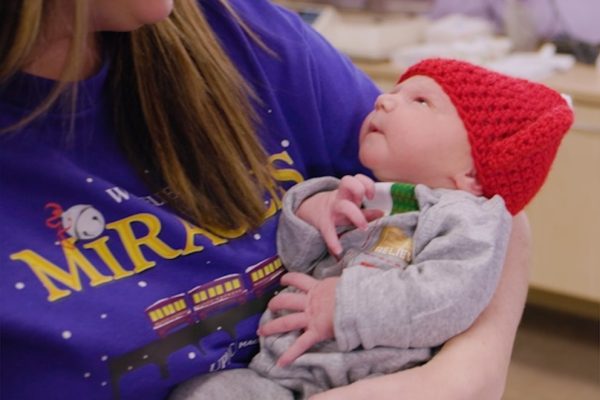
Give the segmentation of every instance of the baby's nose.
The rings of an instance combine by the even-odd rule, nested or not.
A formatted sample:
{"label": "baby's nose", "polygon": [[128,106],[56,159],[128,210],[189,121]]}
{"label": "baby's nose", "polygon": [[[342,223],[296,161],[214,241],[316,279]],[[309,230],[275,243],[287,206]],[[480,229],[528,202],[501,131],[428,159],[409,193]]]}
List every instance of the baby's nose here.
{"label": "baby's nose", "polygon": [[396,105],[395,101],[390,95],[386,94],[381,94],[377,99],[375,105],[375,109],[378,110],[382,110],[388,112],[392,110],[395,106]]}

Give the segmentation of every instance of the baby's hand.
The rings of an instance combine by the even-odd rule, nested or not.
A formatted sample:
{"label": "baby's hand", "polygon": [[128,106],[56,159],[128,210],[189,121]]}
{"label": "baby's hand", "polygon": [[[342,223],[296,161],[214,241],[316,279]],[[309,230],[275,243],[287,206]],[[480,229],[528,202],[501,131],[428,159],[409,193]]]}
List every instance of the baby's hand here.
{"label": "baby's hand", "polygon": [[301,291],[292,293],[284,292],[277,295],[269,302],[268,307],[273,312],[288,310],[295,312],[276,318],[266,323],[259,328],[259,334],[263,336],[284,333],[296,330],[304,331],[289,348],[282,354],[277,363],[281,367],[288,365],[317,343],[334,337],[334,328],[333,323],[335,308],[335,299],[336,287],[339,277],[333,277],[319,280],[302,273],[292,272],[284,275],[281,280],[281,284],[292,286]]}
{"label": "baby's hand", "polygon": [[364,198],[372,199],[375,192],[374,181],[365,175],[358,174],[354,176],[346,176],[342,178],[338,189],[332,191],[318,193],[304,201],[297,210],[297,216],[316,227],[320,232],[328,248],[335,255],[339,255],[343,250],[336,231],[337,226],[353,225],[360,229],[366,229],[368,222],[382,216],[383,212],[379,210],[367,209],[360,209]]}

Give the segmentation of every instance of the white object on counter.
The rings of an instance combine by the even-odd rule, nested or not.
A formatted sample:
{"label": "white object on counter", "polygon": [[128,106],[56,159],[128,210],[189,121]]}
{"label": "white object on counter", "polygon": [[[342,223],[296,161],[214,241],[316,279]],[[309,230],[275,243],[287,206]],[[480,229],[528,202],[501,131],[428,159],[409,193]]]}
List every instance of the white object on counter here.
{"label": "white object on counter", "polygon": [[478,64],[483,64],[506,56],[512,48],[512,42],[506,37],[498,37],[494,35],[493,25],[488,21],[482,18],[453,14],[434,21],[430,21],[425,31],[426,42],[410,46],[400,47],[391,53],[390,60],[399,67],[405,68],[425,58],[436,57],[456,58]]}
{"label": "white object on counter", "polygon": [[318,31],[332,43],[338,49],[352,57],[357,58],[379,60],[387,60],[395,49],[399,47],[411,45],[422,42],[425,29],[429,23],[427,19],[422,17],[410,18],[401,17],[376,19],[372,17],[356,18],[348,18],[338,15],[329,20],[327,26],[316,27]]}
{"label": "white object on counter", "polygon": [[406,68],[426,58],[436,57],[453,58],[468,61],[477,64],[482,64],[505,57],[509,52],[511,48],[511,43],[508,38],[488,37],[481,37],[473,40],[463,41],[457,41],[446,43],[428,43],[421,45],[406,47],[397,49],[391,53],[390,59],[396,65],[402,68]]}
{"label": "white object on counter", "polygon": [[482,18],[474,17],[458,14],[451,14],[430,23],[425,32],[425,38],[426,42],[435,43],[446,43],[460,41],[469,41],[478,39],[484,37],[491,37],[494,33],[494,27],[490,22]]}
{"label": "white object on counter", "polygon": [[550,43],[546,43],[536,52],[521,52],[513,53],[501,59],[485,64],[489,68],[510,75],[527,79],[540,81],[547,78],[557,71],[565,71],[573,67],[576,61],[574,56],[567,54],[556,54],[556,46]]}

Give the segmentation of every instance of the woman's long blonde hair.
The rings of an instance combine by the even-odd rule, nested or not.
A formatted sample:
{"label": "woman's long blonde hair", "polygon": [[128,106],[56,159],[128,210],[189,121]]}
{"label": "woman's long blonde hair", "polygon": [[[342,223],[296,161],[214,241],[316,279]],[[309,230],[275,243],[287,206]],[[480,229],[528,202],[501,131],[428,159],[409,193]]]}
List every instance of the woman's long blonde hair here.
{"label": "woman's long blonde hair", "polygon": [[[129,158],[144,177],[153,176],[149,183],[154,191],[169,187],[177,196],[168,200],[183,216],[206,228],[233,229],[255,227],[261,224],[265,212],[263,192],[274,192],[274,183],[266,155],[255,134],[258,121],[253,106],[260,102],[222,49],[195,0],[178,0],[170,17],[164,21],[125,33],[102,33],[102,48],[111,58],[110,86],[118,137]],[[42,34],[46,8],[50,2],[41,0],[0,1],[0,84],[7,81],[30,61],[31,53]],[[55,89],[32,114],[16,125],[17,129],[39,117],[59,98],[70,92],[75,97],[73,82],[81,71],[88,32],[87,1],[74,1],[73,39],[67,62]],[[224,0],[220,0],[229,11],[234,12]]]}

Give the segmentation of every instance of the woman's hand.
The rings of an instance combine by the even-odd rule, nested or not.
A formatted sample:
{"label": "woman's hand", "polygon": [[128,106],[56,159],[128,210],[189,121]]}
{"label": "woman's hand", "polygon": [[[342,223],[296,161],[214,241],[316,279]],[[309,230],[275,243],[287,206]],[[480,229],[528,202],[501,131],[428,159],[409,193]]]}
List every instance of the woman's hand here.
{"label": "woman's hand", "polygon": [[273,312],[284,310],[290,310],[295,312],[274,319],[266,323],[259,328],[259,335],[265,336],[284,333],[296,330],[303,330],[303,332],[278,360],[277,365],[282,367],[288,365],[310,348],[320,342],[334,337],[333,321],[335,309],[335,291],[339,277],[334,277],[318,280],[308,275],[295,272],[291,272],[284,275],[281,280],[281,284],[295,287],[300,292],[284,292],[277,295],[269,302],[268,307]]}
{"label": "woman's hand", "polygon": [[504,389],[515,335],[522,313],[528,286],[528,276],[531,252],[531,239],[529,226],[525,213],[521,213],[513,219],[513,227],[506,260],[500,283],[490,304],[468,330],[446,342],[438,354],[424,366],[370,379],[365,379],[344,387],[338,388],[313,396],[310,400],[352,400],[375,399],[382,400],[404,398],[414,400],[496,400],[501,399]]}
{"label": "woman's hand", "polygon": [[366,229],[368,222],[382,216],[383,212],[379,210],[360,209],[364,198],[372,199],[374,195],[374,180],[364,175],[358,174],[354,176],[346,176],[341,179],[338,189],[331,191],[318,193],[305,200],[296,211],[297,216],[315,227],[321,234],[325,243],[332,254],[339,255],[343,250],[337,234],[336,228],[340,226],[353,225],[360,229]]}

